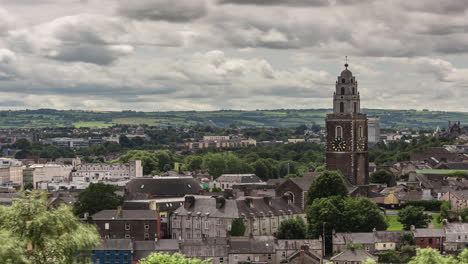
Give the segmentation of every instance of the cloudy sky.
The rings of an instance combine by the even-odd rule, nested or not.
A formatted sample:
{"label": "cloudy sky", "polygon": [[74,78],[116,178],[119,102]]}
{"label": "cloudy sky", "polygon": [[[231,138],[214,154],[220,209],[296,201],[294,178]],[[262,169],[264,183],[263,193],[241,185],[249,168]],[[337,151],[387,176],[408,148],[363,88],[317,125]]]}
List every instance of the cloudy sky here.
{"label": "cloudy sky", "polygon": [[357,76],[363,107],[370,108],[468,111],[468,2],[464,0],[394,0],[390,1],[370,0],[0,0],[0,109],[44,108],[111,110],[131,109],[148,111],[181,110],[312,108],[330,108],[336,77],[343,68],[344,56],[349,56],[350,70]]}

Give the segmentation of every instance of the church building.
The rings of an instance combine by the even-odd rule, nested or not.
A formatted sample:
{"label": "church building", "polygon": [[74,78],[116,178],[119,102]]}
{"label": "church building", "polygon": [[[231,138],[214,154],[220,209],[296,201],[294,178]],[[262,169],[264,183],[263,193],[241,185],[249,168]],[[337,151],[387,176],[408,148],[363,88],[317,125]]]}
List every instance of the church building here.
{"label": "church building", "polygon": [[333,113],[327,115],[326,122],[327,137],[326,154],[326,169],[340,171],[343,175],[347,184],[357,186],[368,184],[368,122],[366,114],[361,113],[360,108],[360,96],[356,79],[348,68],[347,62],[345,68],[341,73],[336,82],[336,88],[333,99]]}

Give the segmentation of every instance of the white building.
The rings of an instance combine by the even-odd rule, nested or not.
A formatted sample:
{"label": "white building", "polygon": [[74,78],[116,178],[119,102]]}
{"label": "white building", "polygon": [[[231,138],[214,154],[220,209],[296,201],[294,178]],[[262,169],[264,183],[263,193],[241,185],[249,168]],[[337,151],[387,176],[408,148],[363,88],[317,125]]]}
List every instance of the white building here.
{"label": "white building", "polygon": [[22,162],[16,159],[8,158],[0,158],[0,166],[21,166],[23,165]]}
{"label": "white building", "polygon": [[97,163],[83,164],[77,165],[72,173],[72,182],[87,182],[94,183],[108,181],[123,181],[131,179],[137,177],[143,177],[143,169],[140,160],[135,160],[125,164],[121,163]]}
{"label": "white building", "polygon": [[250,185],[254,184],[261,185],[266,185],[266,183],[257,176],[254,174],[222,174],[221,176],[216,179],[212,182],[210,187],[212,188],[217,187],[215,188],[220,188],[223,190],[228,189],[232,189],[232,186],[237,185]]}
{"label": "white building", "polygon": [[39,187],[38,182],[68,182],[70,178],[73,167],[72,165],[48,164],[34,164],[29,167],[31,170],[32,168],[33,182],[34,189]]}
{"label": "white building", "polygon": [[24,167],[22,166],[2,166],[4,167],[0,167],[0,184],[11,183],[21,185],[23,185],[23,171]]}
{"label": "white building", "polygon": [[372,144],[378,143],[380,140],[380,118],[378,117],[368,117],[368,142]]}

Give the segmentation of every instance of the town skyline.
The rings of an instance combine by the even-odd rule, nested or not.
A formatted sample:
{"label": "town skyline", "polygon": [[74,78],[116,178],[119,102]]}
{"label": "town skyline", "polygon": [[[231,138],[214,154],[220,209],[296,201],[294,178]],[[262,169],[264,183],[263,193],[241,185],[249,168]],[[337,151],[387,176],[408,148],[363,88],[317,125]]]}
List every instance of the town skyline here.
{"label": "town skyline", "polygon": [[141,1],[137,4],[127,1],[80,1],[70,0],[24,1],[0,0],[0,109],[36,109],[43,108],[93,110],[184,111],[279,109],[305,109],[330,108],[335,78],[343,68],[346,55],[349,59],[349,68],[359,79],[361,92],[366,94],[361,107],[371,109],[423,109],[468,112],[466,84],[468,80],[467,47],[468,34],[462,29],[467,26],[466,7],[462,0],[443,3],[436,1],[395,1],[391,4],[378,1],[299,1],[271,1],[267,4],[257,0],[204,0],[180,1],[175,5],[170,1]]}

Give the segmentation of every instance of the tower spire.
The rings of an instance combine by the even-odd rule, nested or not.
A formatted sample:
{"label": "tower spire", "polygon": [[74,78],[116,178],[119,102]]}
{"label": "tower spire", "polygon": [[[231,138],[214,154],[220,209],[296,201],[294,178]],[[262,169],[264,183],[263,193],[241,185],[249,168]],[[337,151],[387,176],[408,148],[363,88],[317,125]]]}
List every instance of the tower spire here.
{"label": "tower spire", "polygon": [[344,65],[347,70],[348,65],[349,67],[348,62],[348,56],[345,56],[345,64]]}

